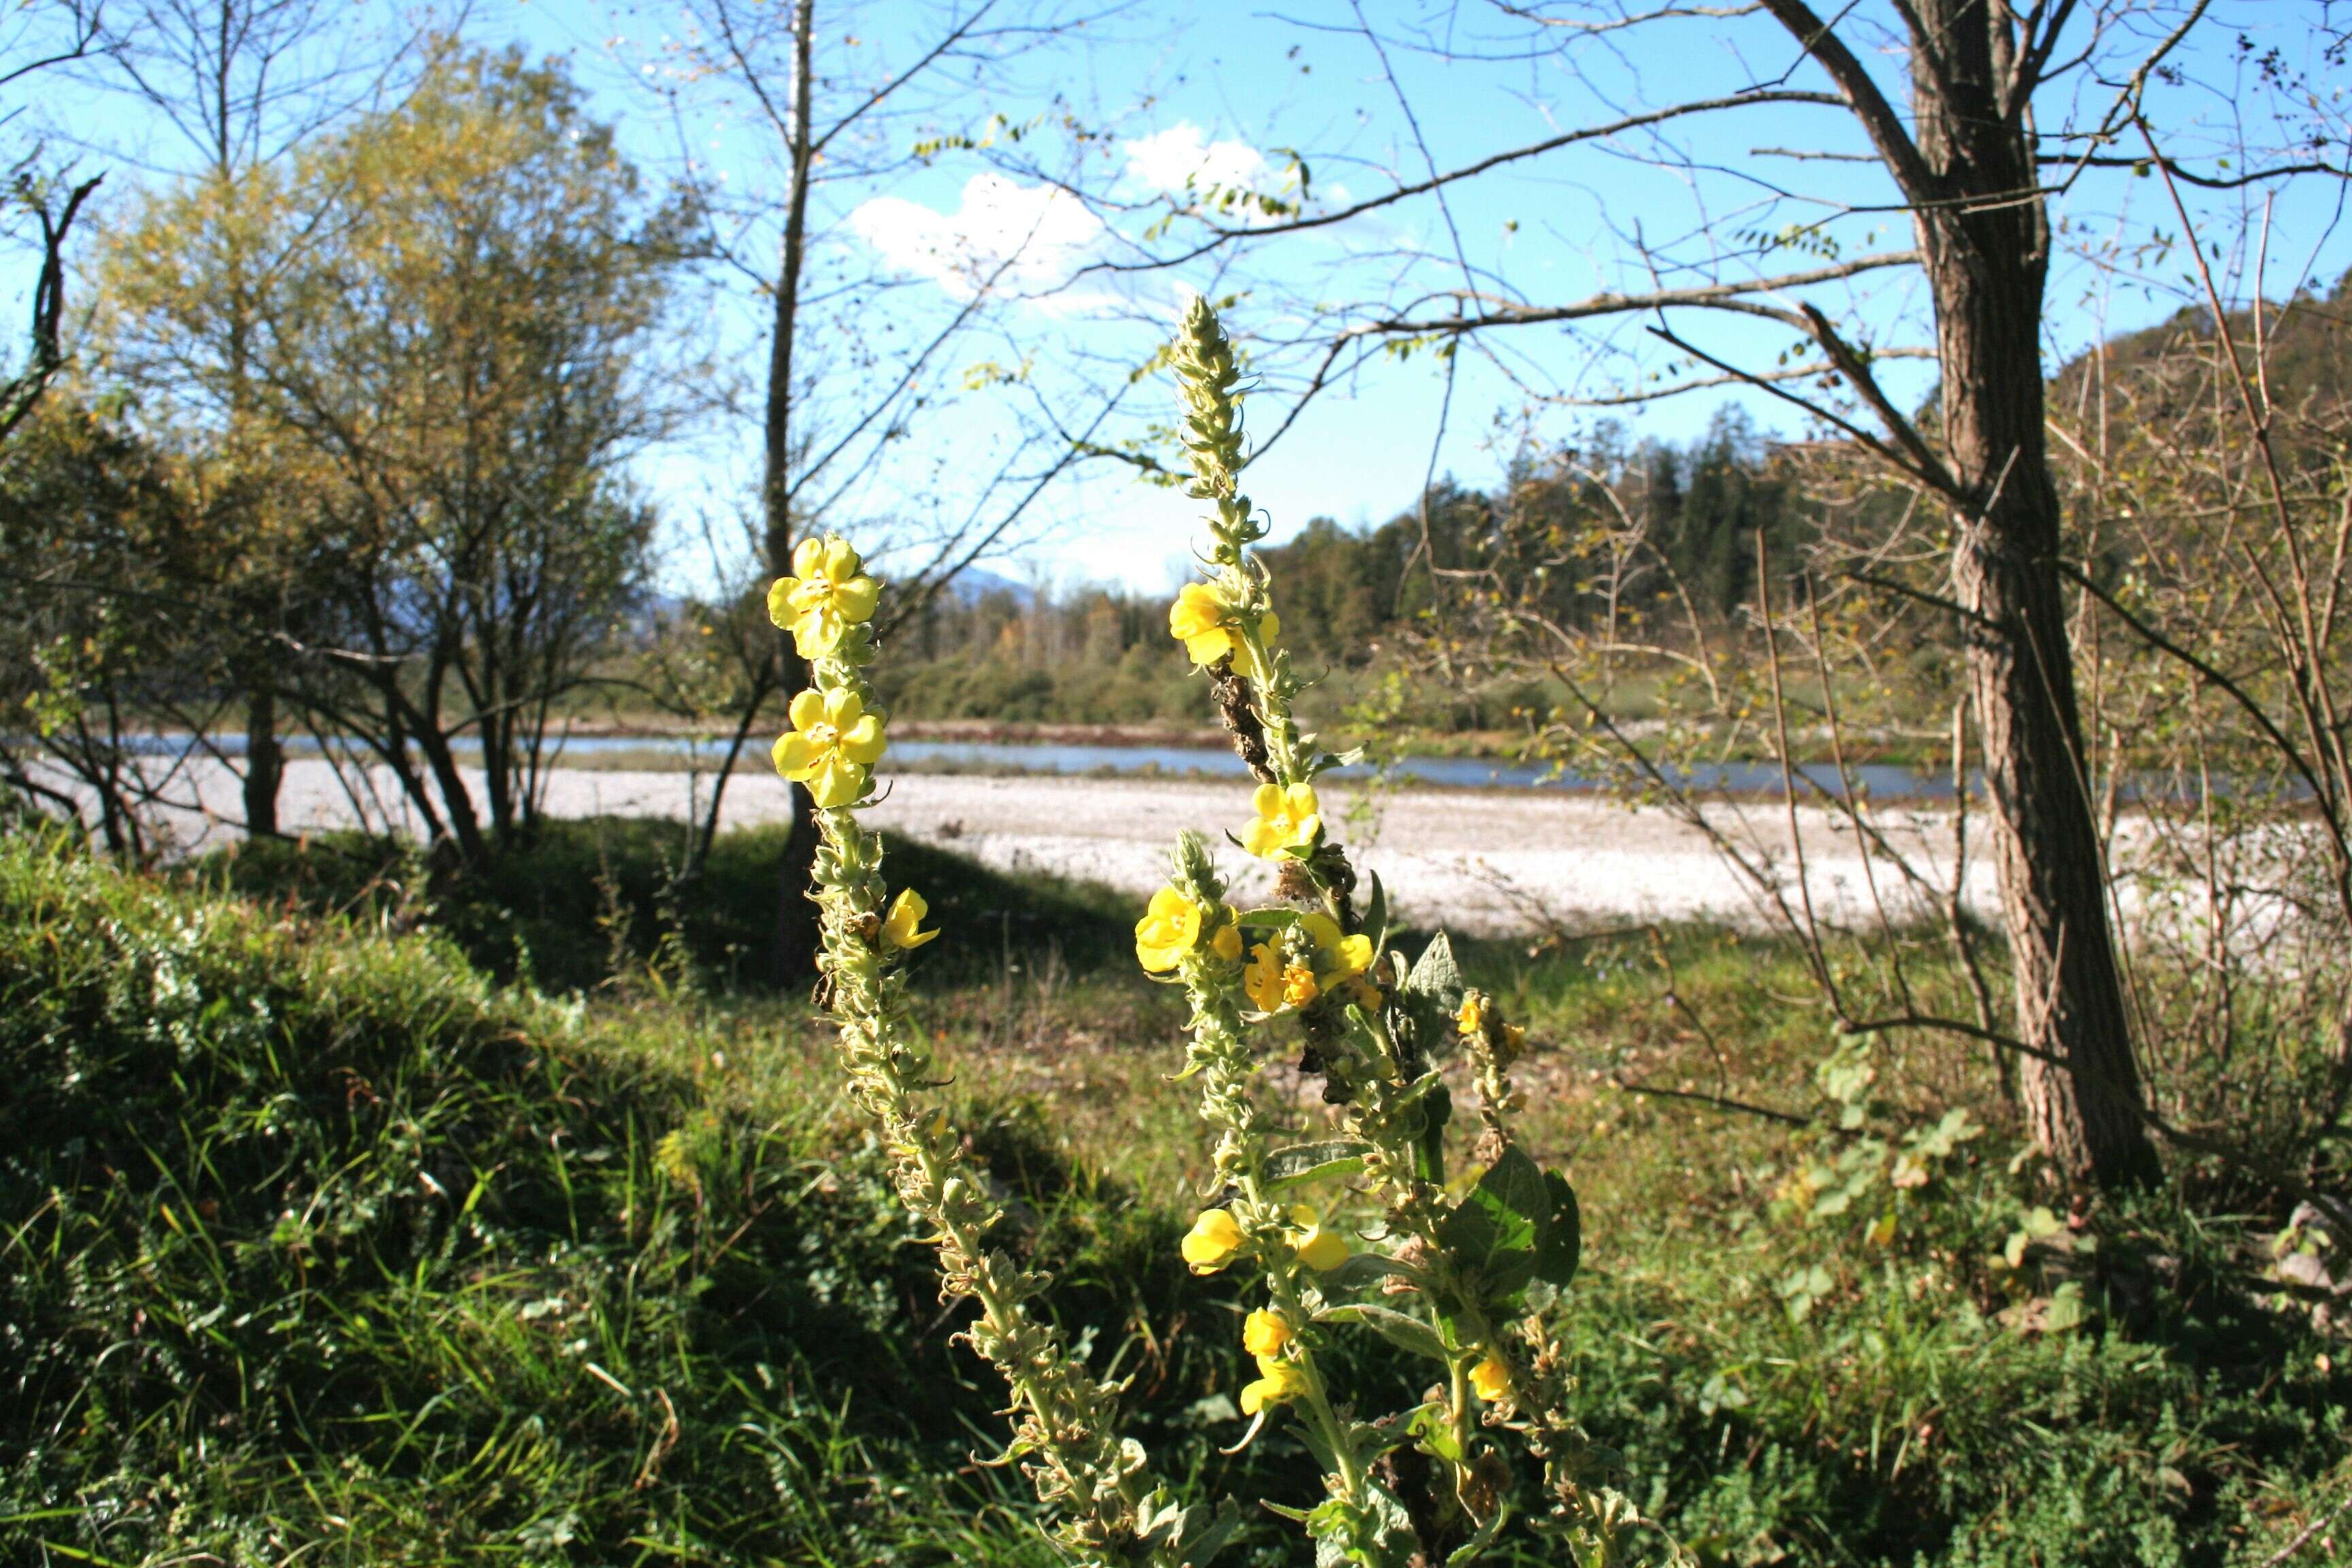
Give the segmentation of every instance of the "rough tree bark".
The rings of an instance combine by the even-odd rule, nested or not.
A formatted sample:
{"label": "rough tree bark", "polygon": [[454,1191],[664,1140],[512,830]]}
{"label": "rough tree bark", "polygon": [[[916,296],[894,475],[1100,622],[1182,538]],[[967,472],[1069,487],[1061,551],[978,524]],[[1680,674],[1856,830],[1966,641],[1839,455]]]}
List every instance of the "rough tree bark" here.
{"label": "rough tree bark", "polygon": [[250,837],[271,837],[279,835],[278,804],[284,763],[282,745],[278,735],[276,691],[264,679],[247,684],[245,766],[242,788],[246,830]]}
{"label": "rough tree bark", "polygon": [[[788,575],[794,532],[791,501],[790,449],[793,357],[798,297],[805,251],[807,215],[813,162],[811,65],[814,0],[795,0],[793,25],[788,205],[780,257],[765,406],[762,500],[765,552],[772,575]],[[816,910],[808,894],[817,840],[814,803],[804,784],[793,784],[791,831],[781,868],[775,949],[778,983],[790,985],[814,975],[818,940]],[[809,675],[787,632],[778,632],[783,690],[795,692],[808,684]]]}
{"label": "rough tree bark", "polygon": [[2041,332],[2051,241],[2048,210],[2038,186],[2031,100],[2042,59],[2020,57],[2011,8],[1977,0],[1915,0],[1906,14],[1912,28],[1913,132],[1907,133],[1835,34],[1799,0],[1765,2],[1834,77],[1909,202],[1937,315],[1944,462],[1951,483],[1955,582],[1968,612],[1969,670],[1983,750],[2021,1040],[2032,1049],[2020,1074],[2026,1112],[2039,1143],[2071,1178],[2113,1187],[2156,1175],[2089,790],[2061,584],[2061,508],[2046,461]]}

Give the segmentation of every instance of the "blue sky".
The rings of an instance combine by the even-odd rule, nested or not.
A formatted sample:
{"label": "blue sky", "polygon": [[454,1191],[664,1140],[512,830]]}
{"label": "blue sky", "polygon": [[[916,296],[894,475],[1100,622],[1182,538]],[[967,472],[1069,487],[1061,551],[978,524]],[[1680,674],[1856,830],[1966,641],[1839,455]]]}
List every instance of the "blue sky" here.
{"label": "blue sky", "polygon": [[[918,535],[987,498],[982,479],[1017,460],[1024,408],[1078,417],[1144,357],[1193,287],[1240,293],[1234,325],[1265,342],[1254,428],[1270,430],[1308,363],[1306,343],[1339,301],[1413,298],[1473,279],[1487,293],[1542,303],[1648,283],[1790,268],[1910,243],[1900,215],[1834,212],[1885,197],[1885,178],[1870,163],[1757,156],[1759,147],[1858,155],[1865,143],[1842,110],[1780,105],[1691,121],[1679,165],[1635,136],[1554,153],[1454,187],[1444,211],[1427,198],[1164,272],[1086,271],[1137,254],[1152,200],[1192,182],[1283,190],[1290,148],[1309,168],[1312,212],[1566,128],[1790,72],[1790,86],[1822,86],[1769,24],[1695,21],[1611,37],[1560,58],[1496,58],[1526,33],[1490,6],[1365,3],[1391,43],[1384,56],[1360,35],[1349,4],[1302,0],[1279,15],[1236,5],[1133,5],[1096,16],[1066,39],[999,63],[983,87],[944,79],[859,152],[900,153],[926,130],[982,135],[992,110],[1030,133],[876,180],[846,180],[820,195],[829,277],[890,278],[897,285],[818,323],[833,366],[816,384],[818,416],[861,407],[877,373],[858,353],[919,340],[970,300],[972,254],[1003,263],[982,323],[932,367],[929,401],[832,514],[866,535]],[[1602,415],[1568,403],[1628,386],[1676,357],[1633,320],[1582,331],[1523,327],[1458,360],[1441,443],[1444,368],[1428,353],[1377,362],[1315,402],[1249,476],[1281,534],[1318,514],[1376,522],[1408,506],[1429,469],[1487,483],[1522,431],[1560,439]],[[465,27],[474,41],[564,55],[638,162],[656,176],[687,157],[756,209],[772,185],[772,139],[743,98],[689,68],[698,27],[678,7],[567,0],[478,0]],[[2310,24],[2347,18],[2322,0],[2219,0],[2179,83],[2151,86],[2151,114],[2179,154],[2210,168],[2239,132],[2263,138],[2281,100],[2255,63],[2271,46],[2318,91],[2307,112],[2341,137],[2343,91],[2312,51]],[[2179,229],[2158,181],[2090,174],[2061,205],[2063,258],[2051,285],[2053,356],[2170,314],[2185,298],[2183,258],[2148,244]],[[1045,492],[1020,531],[1026,544],[997,570],[1163,588],[1182,570],[1194,506],[1103,462]],[[646,482],[675,515],[673,574],[683,583],[706,576],[684,519],[738,508],[755,468],[756,431],[717,416],[646,464]],[[820,66],[843,91],[894,69],[944,9],[924,0],[819,9]],[[2337,218],[2341,182],[2294,181],[2268,215],[2267,292],[2339,276],[2352,258]],[[1917,279],[1905,268],[1806,292],[1887,349],[1928,342]],[[69,85],[42,88],[37,115],[88,141],[171,167],[172,145],[119,98]],[[1782,435],[1801,431],[1802,417],[1765,394],[1716,389],[1612,414],[1638,434],[1687,440],[1728,400]],[[698,311],[698,351],[749,377],[763,354],[763,310],[738,279]],[[1786,327],[1681,311],[1670,322],[1714,354],[1767,368],[1790,342]],[[2245,288],[2260,198],[2206,195],[2193,214],[2223,273]],[[1164,384],[1132,388],[1100,434],[1131,438],[1171,406]],[[1906,398],[1932,385],[1929,365],[1895,361],[1886,378]],[[966,389],[982,363],[1027,369],[1013,384]],[[1793,225],[1817,225],[1761,258],[1744,254]],[[744,233],[754,259],[772,240],[755,220]],[[138,176],[116,175],[108,197],[131,200]],[[390,14],[356,0],[353,16],[378,23]]]}

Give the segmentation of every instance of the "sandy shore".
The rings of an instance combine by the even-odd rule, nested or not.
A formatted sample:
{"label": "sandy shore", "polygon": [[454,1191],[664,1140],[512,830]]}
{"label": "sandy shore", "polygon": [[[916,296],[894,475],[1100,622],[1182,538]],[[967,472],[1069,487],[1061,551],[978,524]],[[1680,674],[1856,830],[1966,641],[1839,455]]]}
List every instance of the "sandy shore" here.
{"label": "sandy shore", "polygon": [[[1769,922],[1753,888],[1700,833],[1658,810],[1635,810],[1590,796],[1515,790],[1396,790],[1369,800],[1338,785],[1325,793],[1331,827],[1385,883],[1396,908],[1414,921],[1495,933],[1649,920],[1710,919],[1754,928]],[[870,820],[1010,871],[1047,871],[1145,894],[1162,879],[1168,846],[1181,828],[1196,828],[1216,844],[1247,817],[1247,792],[1238,784],[1194,781],[919,773],[895,776]],[[560,770],[552,775],[546,806],[553,816],[618,815],[687,817],[698,781],[681,772]],[[1825,917],[1860,917],[1870,906],[1862,861],[1843,816],[1809,808],[1800,813],[1812,899]],[[323,761],[290,762],[281,798],[281,819],[289,832],[352,826],[358,813]],[[173,816],[172,828],[182,844],[215,843],[236,836],[237,783],[226,768],[208,763],[190,780],[197,804]],[[1709,806],[1762,859],[1776,862],[1795,897],[1785,807],[1746,801]],[[1925,811],[1881,816],[1905,850],[1948,876],[1951,847],[1948,817]],[[729,786],[726,820],[733,826],[774,819],[786,810],[787,794],[772,778],[744,773]],[[1991,868],[1972,841],[1968,890],[1970,906],[1986,914],[1998,909]],[[1270,883],[1260,866],[1230,847],[1219,855],[1244,898],[1263,895]],[[1900,879],[1882,865],[1878,889],[1891,900]],[[379,782],[378,800],[395,798]]]}

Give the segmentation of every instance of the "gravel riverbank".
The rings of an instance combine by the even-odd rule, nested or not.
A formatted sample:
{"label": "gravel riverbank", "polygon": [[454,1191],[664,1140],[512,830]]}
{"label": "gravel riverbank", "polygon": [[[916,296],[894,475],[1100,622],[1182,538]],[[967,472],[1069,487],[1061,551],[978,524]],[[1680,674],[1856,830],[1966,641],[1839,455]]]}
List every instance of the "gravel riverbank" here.
{"label": "gravel riverbank", "polygon": [[[1397,909],[1412,921],[1496,934],[1541,930],[1552,921],[1572,926],[1653,920],[1710,920],[1755,928],[1767,922],[1751,886],[1700,833],[1657,809],[1633,810],[1594,796],[1523,790],[1399,789],[1364,800],[1357,790],[1337,785],[1325,793],[1331,828],[1382,879]],[[1180,828],[1197,828],[1216,843],[1247,817],[1248,792],[1241,784],[1193,780],[916,773],[895,776],[870,818],[880,826],[967,854],[1002,870],[1053,872],[1145,894],[1162,879],[1167,847]],[[686,818],[709,782],[682,773],[561,769],[551,775],[546,807],[552,816],[572,817],[605,814]],[[1843,816],[1808,807],[1799,813],[1814,904],[1826,915],[1858,914],[1869,907],[1863,865]],[[289,832],[352,826],[359,815],[324,762],[298,759],[288,765],[280,815]],[[237,782],[223,766],[208,763],[193,778],[201,808],[175,813],[172,826],[183,843],[213,843],[236,835]],[[1790,861],[1786,807],[1749,800],[1709,805],[1762,856]],[[1948,816],[1924,810],[1880,815],[1904,850],[1947,872],[1952,847]],[[726,820],[733,826],[776,819],[786,808],[787,792],[768,775],[745,772],[729,785]],[[1997,910],[1991,867],[1972,841],[1968,900],[1982,914]],[[1244,898],[1264,895],[1269,879],[1235,847],[1219,855]],[[1879,890],[1890,898],[1898,879],[1882,868]]]}

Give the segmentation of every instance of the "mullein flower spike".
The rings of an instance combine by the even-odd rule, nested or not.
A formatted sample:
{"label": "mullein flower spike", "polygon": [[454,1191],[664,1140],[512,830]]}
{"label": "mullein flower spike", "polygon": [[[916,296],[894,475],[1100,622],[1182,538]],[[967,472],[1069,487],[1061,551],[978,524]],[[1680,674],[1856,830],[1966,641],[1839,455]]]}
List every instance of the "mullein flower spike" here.
{"label": "mullein flower spike", "polygon": [[[1628,1501],[1589,1480],[1591,1469],[1531,1292],[1538,1282],[1556,1293],[1572,1276],[1580,1230],[1568,1184],[1512,1145],[1505,1120],[1518,1103],[1505,1070],[1525,1040],[1482,993],[1466,991],[1442,937],[1409,966],[1387,951],[1379,887],[1359,906],[1356,872],[1327,828],[1313,781],[1340,762],[1299,729],[1293,713],[1302,685],[1281,647],[1268,572],[1251,550],[1268,531],[1237,483],[1245,459],[1240,365],[1213,310],[1202,300],[1190,310],[1171,354],[1183,405],[1180,435],[1192,474],[1188,494],[1213,503],[1203,581],[1186,585],[1171,613],[1171,631],[1213,679],[1216,710],[1260,784],[1236,842],[1254,858],[1276,862],[1286,908],[1241,913],[1231,927],[1208,920],[1224,888],[1198,837],[1181,837],[1170,880],[1137,925],[1139,958],[1154,973],[1175,973],[1192,1005],[1184,1075],[1200,1079],[1202,1116],[1218,1131],[1205,1210],[1181,1245],[1186,1262],[1203,1274],[1245,1260],[1262,1271],[1268,1303],[1248,1314],[1242,1336],[1261,1374],[1240,1390],[1241,1414],[1258,1420],[1286,1405],[1326,1468],[1324,1503],[1302,1513],[1319,1562],[1388,1568],[1414,1560],[1468,1562],[1504,1523],[1497,1435],[1517,1432],[1543,1464],[1553,1509],[1536,1529],[1562,1539],[1578,1563],[1618,1563],[1632,1532],[1647,1527]],[[1352,1319],[1444,1363],[1447,1377],[1407,1421],[1362,1420],[1327,1386],[1320,1338]],[[1327,1079],[1326,1100],[1343,1107],[1343,1138],[1275,1151],[1254,1081],[1260,1063],[1248,1031],[1287,1032],[1283,1017],[1298,1018],[1302,1068]],[[1355,1192],[1380,1204],[1391,1254],[1353,1269],[1349,1238],[1308,1206],[1276,1205],[1274,1191],[1320,1168],[1355,1172]],[[1485,1130],[1474,1155],[1486,1168],[1470,1191],[1444,1175],[1451,1104],[1435,1061],[1458,1038],[1472,1065]],[[1198,960],[1203,929],[1248,932],[1247,961],[1222,965]],[[1405,1428],[1419,1432],[1420,1468],[1373,1464]],[[1381,1302],[1349,1302],[1345,1293],[1376,1279]],[[1505,1347],[1507,1334],[1537,1351],[1522,1362]]]}
{"label": "mullein flower spike", "polygon": [[923,928],[928,902],[910,888],[890,896],[882,874],[883,843],[856,817],[885,742],[882,715],[873,712],[863,667],[873,658],[871,637],[856,629],[871,613],[880,591],[844,541],[805,542],[771,605],[811,658],[814,686],[793,698],[791,730],[775,746],[779,771],[812,788],[820,835],[812,893],[820,909],[824,994],[838,1027],[838,1053],[859,1106],[877,1124],[900,1198],[934,1240],[946,1299],[970,1299],[979,1309],[962,1337],[1007,1379],[1016,1422],[1010,1453],[1023,1460],[1041,1499],[1062,1514],[1057,1534],[1067,1557],[1090,1568],[1181,1568],[1204,1562],[1239,1519],[1233,1508],[1180,1507],[1151,1476],[1142,1447],[1117,1434],[1118,1389],[1096,1379],[1055,1328],[1029,1308],[1048,1280],[982,1241],[1003,1212],[989,1197],[990,1183],[929,1092],[944,1078],[909,1010],[901,956],[940,934]]}

